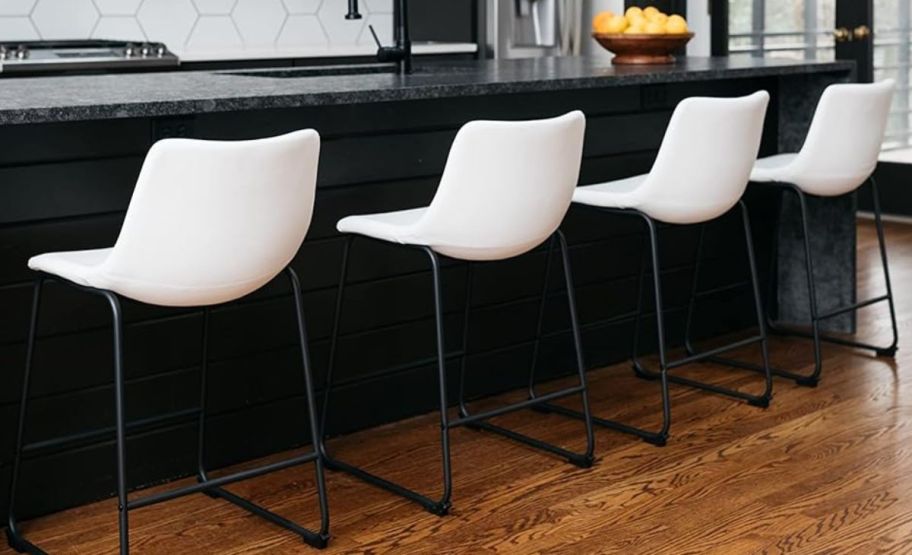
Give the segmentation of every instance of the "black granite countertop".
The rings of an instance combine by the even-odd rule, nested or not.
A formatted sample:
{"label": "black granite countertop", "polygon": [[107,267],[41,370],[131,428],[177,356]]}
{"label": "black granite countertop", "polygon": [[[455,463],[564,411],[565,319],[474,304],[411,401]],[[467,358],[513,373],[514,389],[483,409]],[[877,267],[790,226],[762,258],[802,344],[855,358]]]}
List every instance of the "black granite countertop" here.
{"label": "black granite countertop", "polygon": [[607,61],[582,57],[460,62],[419,62],[414,74],[406,76],[384,73],[286,78],[244,76],[234,72],[187,71],[183,72],[18,78],[0,78],[0,125],[160,116],[228,111],[343,104],[632,85],[839,71],[853,71],[852,62],[807,62],[776,59],[686,58],[671,66],[613,66]]}

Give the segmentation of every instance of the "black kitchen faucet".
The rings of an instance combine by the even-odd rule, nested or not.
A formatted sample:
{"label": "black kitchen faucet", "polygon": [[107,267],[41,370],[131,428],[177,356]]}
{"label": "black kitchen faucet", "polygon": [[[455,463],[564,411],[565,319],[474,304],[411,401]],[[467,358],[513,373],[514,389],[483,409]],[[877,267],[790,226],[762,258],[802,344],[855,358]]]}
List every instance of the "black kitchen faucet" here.
{"label": "black kitchen faucet", "polygon": [[[377,58],[379,62],[394,62],[398,64],[400,74],[407,74],[412,72],[412,46],[409,33],[408,12],[408,0],[394,0],[394,46],[382,46],[372,26],[368,26],[378,47]],[[351,20],[362,18],[358,6],[358,0],[348,0],[348,12],[344,18]]]}

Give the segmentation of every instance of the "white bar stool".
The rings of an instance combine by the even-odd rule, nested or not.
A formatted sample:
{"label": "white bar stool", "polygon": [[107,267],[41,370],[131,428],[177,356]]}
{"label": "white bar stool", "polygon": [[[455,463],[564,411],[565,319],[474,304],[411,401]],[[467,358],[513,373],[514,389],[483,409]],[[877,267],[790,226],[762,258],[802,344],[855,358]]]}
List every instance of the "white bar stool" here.
{"label": "white bar stool", "polygon": [[[306,130],[268,139],[232,142],[173,139],[159,141],[149,150],[116,244],[110,248],[41,254],[29,260],[29,267],[38,273],[35,283],[17,440],[11,480],[8,542],[19,552],[44,553],[21,534],[15,515],[15,500],[22,455],[38,444],[23,445],[28,398],[42,287],[45,282],[57,281],[106,299],[113,313],[115,403],[120,553],[129,553],[128,511],[199,492],[224,499],[299,535],[309,544],[320,548],[327,544],[329,519],[322,464],[318,449],[318,431],[300,285],[297,275],[289,265],[309,229],[313,208],[320,143],[318,132]],[[210,479],[204,466],[208,307],[232,301],[263,287],[284,270],[291,282],[297,319],[313,452],[288,460]],[[123,323],[120,297],[150,304],[171,307],[203,307],[203,339],[200,381],[198,484],[133,500],[128,500],[126,438],[132,424],[125,422]],[[321,518],[320,530],[314,532],[221,488],[226,485],[307,462],[315,462]],[[110,429],[80,435],[80,439],[106,437]],[[42,448],[62,443],[65,439],[39,442]]]}
{"label": "white bar stool", "polygon": [[[782,327],[769,321],[770,330],[777,334],[799,336],[813,339],[815,366],[811,374],[803,375],[775,368],[772,373],[793,379],[800,385],[817,386],[822,368],[821,341],[874,351],[877,356],[893,357],[897,349],[898,334],[877,185],[872,175],[875,169],[883,140],[895,84],[892,79],[872,84],[841,84],[829,86],[821,96],[804,144],[798,153],[785,153],[757,160],[750,181],[781,188],[795,194],[799,201],[809,301],[811,333]],[[887,294],[820,313],[817,306],[812,255],[810,248],[806,196],[831,197],[852,194],[867,181],[871,181],[874,215]],[[884,301],[888,303],[892,326],[893,340],[888,346],[882,347],[821,334],[819,327],[821,321]]]}
{"label": "white bar stool", "polygon": [[[644,220],[649,235],[654,286],[659,362],[659,373],[645,369],[637,360],[639,324],[643,308],[641,299],[646,268],[645,256],[641,265],[633,350],[633,364],[638,377],[661,380],[663,421],[659,431],[649,431],[618,422],[594,417],[592,421],[599,425],[635,435],[655,445],[666,445],[671,422],[668,382],[678,383],[745,400],[754,406],[767,407],[771,398],[772,384],[767,361],[767,341],[747,208],[741,199],[760,145],[764,117],[769,98],[768,92],[760,91],[749,96],[738,98],[689,98],[681,101],[675,110],[650,173],[610,182],[576,188],[573,203],[597,208],[607,213],[634,216]],[[736,205],[740,205],[759,331],[756,336],[702,353],[688,352],[688,356],[674,361],[667,361],[656,221],[671,224],[702,224],[724,215]],[[751,394],[668,374],[668,370],[706,359],[714,355],[755,343],[760,343],[765,371],[764,391],[759,395]],[[558,406],[547,405],[547,409],[573,416],[580,414]],[[702,294],[696,290],[698,275],[694,272],[694,298]]]}
{"label": "white bar stool", "polygon": [[[451,476],[449,446],[449,429],[464,425],[487,430],[562,457],[579,466],[588,467],[593,463],[594,439],[589,413],[586,379],[566,242],[558,228],[571,202],[580,169],[585,123],[583,113],[576,111],[557,118],[522,122],[475,121],[464,125],[455,138],[436,195],[428,207],[394,212],[346,217],[338,222],[338,231],[348,235],[342,261],[323,410],[323,448],[327,467],[347,472],[367,482],[412,500],[436,515],[446,515],[451,507]],[[436,500],[331,457],[325,445],[325,433],[347,272],[349,247],[356,236],[406,246],[423,252],[429,259],[433,276],[439,386],[439,401],[444,492]],[[533,399],[479,413],[470,413],[460,387],[458,419],[449,419],[446,383],[446,359],[439,255],[469,262],[468,281],[470,285],[472,263],[501,260],[523,255],[550,238],[559,241],[563,258],[579,385]],[[573,395],[581,396],[588,448],[581,454],[484,422],[489,418]],[[466,368],[466,346],[464,333],[461,375]],[[466,306],[472,301],[467,287]]]}

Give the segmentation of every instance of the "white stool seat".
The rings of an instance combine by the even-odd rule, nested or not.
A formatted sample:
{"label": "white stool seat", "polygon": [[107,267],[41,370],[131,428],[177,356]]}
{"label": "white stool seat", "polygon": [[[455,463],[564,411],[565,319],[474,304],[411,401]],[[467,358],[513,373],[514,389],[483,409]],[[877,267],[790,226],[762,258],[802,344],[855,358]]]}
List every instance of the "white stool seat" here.
{"label": "white stool seat", "polygon": [[107,259],[113,248],[45,253],[31,258],[27,263],[30,269],[56,275],[80,285],[91,287],[103,287],[102,283],[97,283],[94,279],[97,275],[98,269]]}
{"label": "white stool seat", "polygon": [[827,87],[820,99],[805,140],[800,152],[780,154],[757,160],[751,174],[751,181],[759,183],[785,183],[793,185],[806,193],[818,196],[839,196],[855,190],[869,178],[876,166],[882,143],[895,83],[891,80],[870,84],[838,84]]}
{"label": "white stool seat", "polygon": [[580,111],[576,111],[556,118],[519,122],[475,121],[463,125],[454,140],[436,194],[429,206],[407,210],[345,217],[336,224],[341,233],[353,233],[395,243],[424,246],[451,258],[479,261],[504,259],[520,255],[540,245],[555,232],[566,214],[579,176],[586,118]]}
{"label": "white stool seat", "polygon": [[255,291],[277,276],[295,256],[310,226],[314,199],[320,140],[315,130],[304,130],[277,137],[248,141],[207,141],[184,139],[164,139],[152,146],[143,165],[116,244],[110,248],[40,254],[29,260],[29,267],[86,286],[107,290],[137,301],[164,306],[205,306],[231,301]]}
{"label": "white stool seat", "polygon": [[793,162],[797,159],[798,153],[784,153],[758,159],[755,163],[750,177],[751,181],[758,182],[787,182],[794,170]]}
{"label": "white stool seat", "polygon": [[574,192],[573,202],[585,204],[593,206],[632,209],[638,208],[641,198],[642,186],[649,174],[643,174],[635,176],[608,182],[578,187]]}
{"label": "white stool seat", "polygon": [[349,216],[342,219],[337,223],[337,230],[343,233],[354,233],[386,241],[404,244],[425,245],[422,239],[414,233],[415,225],[427,211],[427,207],[373,214]]}
{"label": "white stool seat", "polygon": [[573,196],[573,202],[604,208],[635,209],[656,220],[677,224],[692,224],[711,220],[729,211],[740,199],[747,185],[749,174],[759,148],[764,116],[770,96],[764,90],[748,96],[739,98],[688,98],[680,102],[673,113],[654,164],[649,173],[605,183],[578,187]]}

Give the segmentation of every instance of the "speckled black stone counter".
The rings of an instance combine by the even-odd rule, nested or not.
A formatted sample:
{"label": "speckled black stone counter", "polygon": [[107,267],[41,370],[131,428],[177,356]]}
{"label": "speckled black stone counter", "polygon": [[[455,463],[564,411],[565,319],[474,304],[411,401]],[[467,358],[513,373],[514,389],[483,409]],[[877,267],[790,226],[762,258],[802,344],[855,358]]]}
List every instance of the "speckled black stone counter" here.
{"label": "speckled black stone counter", "polygon": [[238,76],[235,72],[186,72],[0,79],[0,125],[179,115],[245,110],[468,96],[721,79],[810,74],[853,69],[849,62],[802,62],[766,59],[687,58],[672,66],[614,67],[609,62],[588,58],[542,58],[537,59],[472,62],[419,62],[414,75],[373,74],[286,78]]}

